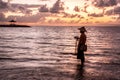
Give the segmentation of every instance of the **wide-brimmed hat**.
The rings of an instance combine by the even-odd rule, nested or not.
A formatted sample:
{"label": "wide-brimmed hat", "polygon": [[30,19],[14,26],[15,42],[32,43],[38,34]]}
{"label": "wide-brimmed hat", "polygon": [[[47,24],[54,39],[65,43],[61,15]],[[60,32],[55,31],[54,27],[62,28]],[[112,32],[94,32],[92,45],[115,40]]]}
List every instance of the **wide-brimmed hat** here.
{"label": "wide-brimmed hat", "polygon": [[87,31],[84,26],[80,28],[77,29],[84,32],[88,32]]}

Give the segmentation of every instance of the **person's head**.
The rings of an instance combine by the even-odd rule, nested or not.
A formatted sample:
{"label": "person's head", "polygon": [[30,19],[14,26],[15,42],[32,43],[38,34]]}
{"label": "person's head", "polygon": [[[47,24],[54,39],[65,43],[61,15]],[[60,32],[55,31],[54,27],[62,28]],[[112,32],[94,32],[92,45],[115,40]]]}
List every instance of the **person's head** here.
{"label": "person's head", "polygon": [[84,26],[80,28],[77,29],[80,30],[80,33],[88,32],[87,31]]}

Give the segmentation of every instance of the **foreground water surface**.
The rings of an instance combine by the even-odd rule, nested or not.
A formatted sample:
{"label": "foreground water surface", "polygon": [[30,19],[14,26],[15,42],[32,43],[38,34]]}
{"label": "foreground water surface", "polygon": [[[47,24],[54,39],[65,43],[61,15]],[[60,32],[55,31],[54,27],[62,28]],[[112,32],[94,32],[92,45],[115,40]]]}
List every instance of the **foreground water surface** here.
{"label": "foreground water surface", "polygon": [[88,50],[85,54],[86,61],[84,66],[83,67],[80,65],[80,61],[76,59],[75,50],[75,41],[74,36],[79,36],[80,34],[78,30],[76,29],[79,27],[49,27],[43,26],[45,27],[40,27],[20,28],[5,28],[1,27],[0,30],[0,80],[119,80],[120,78],[120,31],[120,27],[114,27],[116,26],[110,27],[86,27],[87,31],[86,36],[87,34],[87,40]]}

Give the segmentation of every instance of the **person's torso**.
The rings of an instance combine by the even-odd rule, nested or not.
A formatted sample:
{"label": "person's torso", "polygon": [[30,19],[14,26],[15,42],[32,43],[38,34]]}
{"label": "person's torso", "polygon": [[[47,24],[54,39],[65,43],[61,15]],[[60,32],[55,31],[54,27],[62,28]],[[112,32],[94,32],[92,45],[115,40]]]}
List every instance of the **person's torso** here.
{"label": "person's torso", "polygon": [[86,42],[86,35],[83,33],[80,35],[79,44],[85,44]]}

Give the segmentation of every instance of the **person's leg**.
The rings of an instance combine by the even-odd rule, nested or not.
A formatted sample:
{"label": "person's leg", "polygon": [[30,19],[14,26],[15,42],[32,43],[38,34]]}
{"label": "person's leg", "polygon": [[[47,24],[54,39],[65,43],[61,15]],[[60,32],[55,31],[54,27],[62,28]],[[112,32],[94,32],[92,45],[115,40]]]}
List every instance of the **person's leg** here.
{"label": "person's leg", "polygon": [[85,61],[84,52],[85,51],[81,51],[81,65],[83,65]]}
{"label": "person's leg", "polygon": [[77,53],[77,59],[80,59],[80,53],[79,46],[78,44]]}

